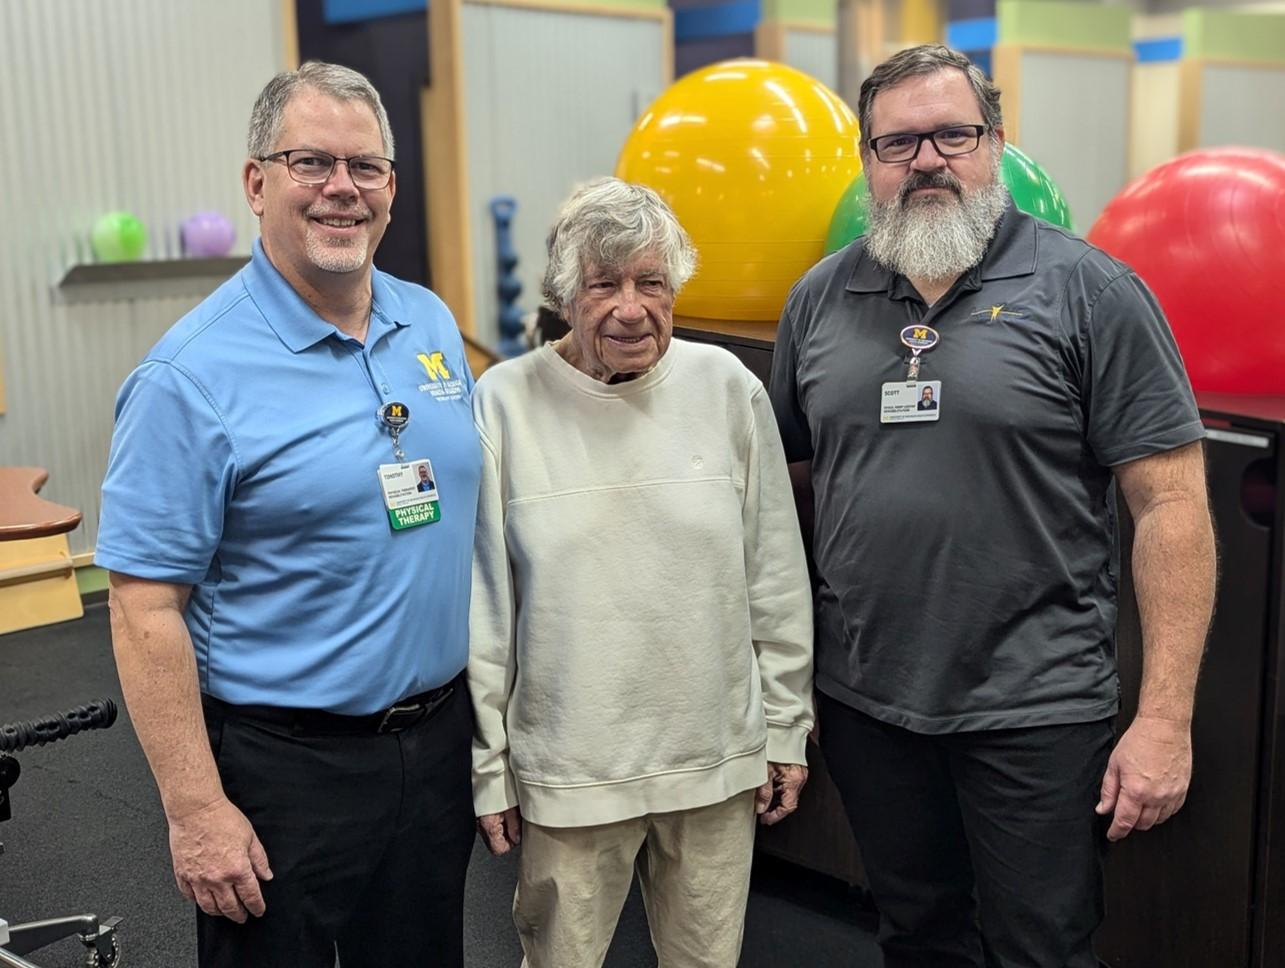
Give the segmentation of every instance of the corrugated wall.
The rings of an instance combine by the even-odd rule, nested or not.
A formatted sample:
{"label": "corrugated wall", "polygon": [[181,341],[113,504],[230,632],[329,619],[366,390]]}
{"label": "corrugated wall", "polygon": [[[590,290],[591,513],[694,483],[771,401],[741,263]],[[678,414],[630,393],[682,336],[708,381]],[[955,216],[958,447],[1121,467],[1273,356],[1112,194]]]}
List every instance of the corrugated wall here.
{"label": "corrugated wall", "polygon": [[540,303],[539,284],[544,268],[544,240],[558,206],[578,182],[613,172],[617,156],[637,116],[663,90],[664,21],[655,19],[464,3],[462,33],[469,167],[469,184],[478,338],[493,345],[497,338],[496,261],[493,222],[487,204],[495,194],[511,194],[519,202],[512,236],[520,261],[516,271],[524,287],[518,303],[526,311]]}
{"label": "corrugated wall", "polygon": [[264,82],[285,64],[281,3],[257,0],[5,0],[0,3],[0,175],[7,190],[5,230],[0,235],[0,355],[7,412],[0,416],[0,464],[48,467],[45,497],[82,509],[86,523],[70,536],[73,553],[92,549],[96,535],[100,485],[110,441],[114,396],[122,380],[160,334],[211,290],[218,280],[192,279],[59,287],[58,282],[73,264],[91,261],[88,232],[97,217],[108,210],[129,209],[145,223],[149,233],[148,260],[179,257],[178,224],[191,213],[212,208],[232,218],[237,230],[236,252],[247,253],[258,227],[241,194],[240,175],[249,110]]}

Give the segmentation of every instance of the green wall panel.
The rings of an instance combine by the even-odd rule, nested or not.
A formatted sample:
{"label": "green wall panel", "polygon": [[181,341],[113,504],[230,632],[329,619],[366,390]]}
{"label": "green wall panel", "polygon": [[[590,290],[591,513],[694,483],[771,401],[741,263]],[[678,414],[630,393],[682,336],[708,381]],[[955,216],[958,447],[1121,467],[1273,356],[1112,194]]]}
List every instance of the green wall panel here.
{"label": "green wall panel", "polygon": [[1003,44],[1131,52],[1131,8],[1124,6],[1108,6],[1079,2],[1059,2],[1055,0],[1000,0],[997,4],[997,41]]}
{"label": "green wall panel", "polygon": [[1276,63],[1285,64],[1285,14],[1247,14],[1196,8],[1183,11],[1183,56],[1187,57],[1220,60]]}
{"label": "green wall panel", "polygon": [[762,20],[782,20],[796,22],[815,23],[833,26],[836,22],[837,14],[837,0],[763,0],[762,13]]}

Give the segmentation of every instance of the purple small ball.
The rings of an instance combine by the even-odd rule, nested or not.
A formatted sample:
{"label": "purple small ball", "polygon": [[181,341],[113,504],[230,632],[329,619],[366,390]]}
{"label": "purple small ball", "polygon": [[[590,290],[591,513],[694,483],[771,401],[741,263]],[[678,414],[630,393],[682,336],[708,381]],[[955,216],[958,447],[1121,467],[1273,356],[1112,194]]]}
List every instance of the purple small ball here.
{"label": "purple small ball", "polygon": [[230,220],[218,212],[207,211],[195,213],[182,223],[180,231],[183,250],[186,256],[196,258],[220,257],[228,255],[232,248],[235,240],[235,230]]}

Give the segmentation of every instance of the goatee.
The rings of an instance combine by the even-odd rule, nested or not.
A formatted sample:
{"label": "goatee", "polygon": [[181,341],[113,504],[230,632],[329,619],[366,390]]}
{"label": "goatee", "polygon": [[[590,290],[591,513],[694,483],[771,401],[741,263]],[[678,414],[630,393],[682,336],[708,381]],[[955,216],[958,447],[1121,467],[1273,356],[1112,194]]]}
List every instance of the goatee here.
{"label": "goatee", "polygon": [[[896,197],[882,203],[870,198],[866,250],[882,265],[911,279],[934,281],[956,278],[981,262],[1007,204],[1008,193],[998,177],[998,157],[996,153],[990,184],[968,192],[949,170],[911,173],[900,186]],[[945,189],[952,194],[913,198],[910,193],[923,188]]]}

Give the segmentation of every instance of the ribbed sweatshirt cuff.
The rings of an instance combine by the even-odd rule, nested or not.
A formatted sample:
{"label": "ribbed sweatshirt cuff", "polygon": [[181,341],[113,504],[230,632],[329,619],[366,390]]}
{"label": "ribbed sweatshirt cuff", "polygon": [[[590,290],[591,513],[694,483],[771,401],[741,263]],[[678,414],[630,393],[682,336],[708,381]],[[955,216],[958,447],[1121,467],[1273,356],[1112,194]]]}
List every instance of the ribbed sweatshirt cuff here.
{"label": "ribbed sweatshirt cuff", "polygon": [[767,734],[767,760],[771,763],[789,763],[806,765],[806,744],[810,729],[810,724],[787,726],[768,723]]}
{"label": "ribbed sweatshirt cuff", "polygon": [[502,773],[473,774],[473,787],[475,814],[479,817],[503,812],[509,808],[518,805],[516,789],[511,772],[506,768]]}

